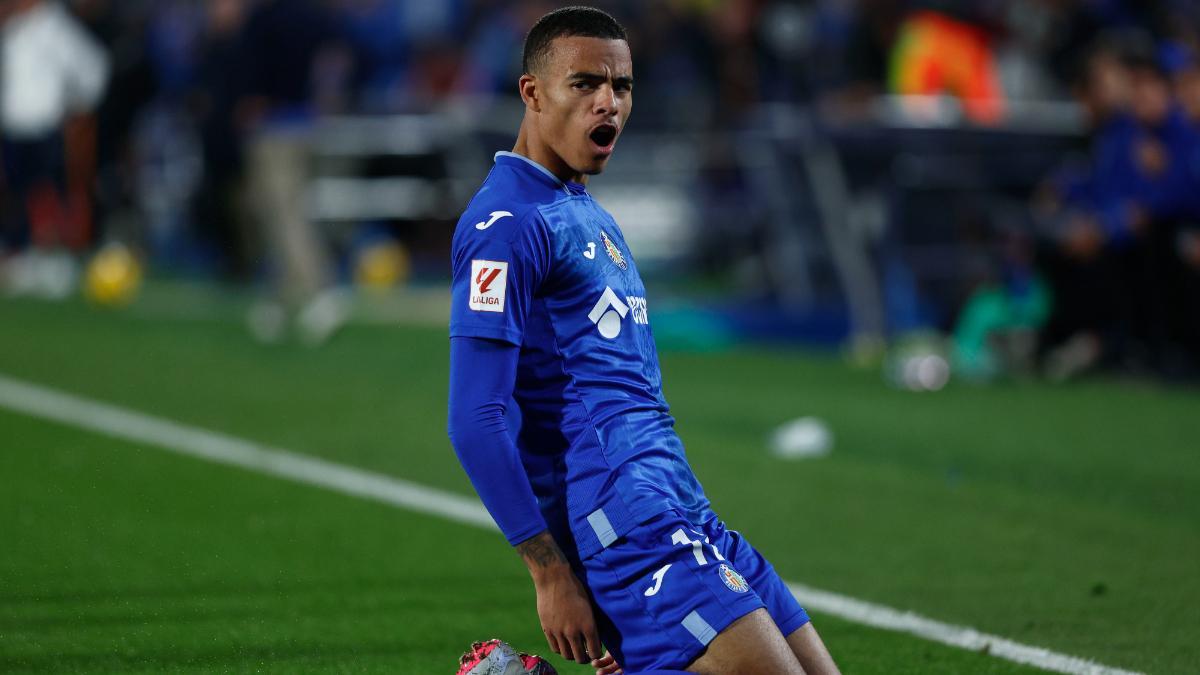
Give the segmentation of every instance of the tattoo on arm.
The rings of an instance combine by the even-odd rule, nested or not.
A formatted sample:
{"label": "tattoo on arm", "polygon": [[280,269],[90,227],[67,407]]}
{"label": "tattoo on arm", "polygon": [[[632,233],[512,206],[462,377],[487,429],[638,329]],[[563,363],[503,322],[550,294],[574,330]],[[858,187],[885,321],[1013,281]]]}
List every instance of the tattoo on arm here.
{"label": "tattoo on arm", "polygon": [[543,532],[516,546],[517,550],[531,568],[537,567],[544,568],[556,564],[567,564],[567,559],[549,532]]}

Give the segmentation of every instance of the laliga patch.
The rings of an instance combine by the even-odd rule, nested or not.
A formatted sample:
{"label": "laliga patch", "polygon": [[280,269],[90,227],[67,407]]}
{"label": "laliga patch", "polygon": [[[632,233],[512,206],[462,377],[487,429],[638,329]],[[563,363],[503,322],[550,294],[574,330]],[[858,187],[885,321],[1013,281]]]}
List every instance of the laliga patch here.
{"label": "laliga patch", "polygon": [[472,260],[471,277],[471,291],[469,301],[469,309],[474,311],[495,312],[504,312],[507,278],[508,262],[483,260]]}
{"label": "laliga patch", "polygon": [[725,564],[721,564],[718,569],[718,573],[725,585],[731,590],[737,593],[745,593],[749,591],[749,586],[743,576]]}

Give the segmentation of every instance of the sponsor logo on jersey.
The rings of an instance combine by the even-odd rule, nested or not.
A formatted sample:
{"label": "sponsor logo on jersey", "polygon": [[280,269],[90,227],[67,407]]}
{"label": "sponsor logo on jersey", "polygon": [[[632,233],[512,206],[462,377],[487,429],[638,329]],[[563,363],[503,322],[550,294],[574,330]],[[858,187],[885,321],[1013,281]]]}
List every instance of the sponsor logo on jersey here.
{"label": "sponsor logo on jersey", "polygon": [[620,334],[622,319],[629,313],[630,309],[616,294],[611,287],[606,287],[600,298],[590,312],[588,316],[589,320],[596,325],[601,335],[609,340],[614,339]]}
{"label": "sponsor logo on jersey", "polygon": [[485,222],[482,221],[474,225],[477,230],[485,230],[492,226],[498,219],[505,217],[511,217],[514,215],[508,211],[498,210],[499,211],[494,211],[489,214],[489,219]]}
{"label": "sponsor logo on jersey", "polygon": [[652,597],[658,594],[662,586],[664,577],[668,570],[672,567],[672,563],[668,563],[655,572],[652,576],[654,583],[651,587],[644,590],[643,594],[647,597]]}
{"label": "sponsor logo on jersey", "polygon": [[604,231],[600,231],[604,247],[611,260],[622,270],[626,270],[628,265],[621,252]]}
{"label": "sponsor logo on jersey", "polygon": [[627,296],[626,301],[630,308],[632,314],[632,318],[635,324],[648,325],[647,301],[644,297],[634,296]]}
{"label": "sponsor logo on jersey", "polygon": [[469,308],[474,311],[495,312],[504,312],[508,262],[484,260],[472,260]]}
{"label": "sponsor logo on jersey", "polygon": [[737,593],[745,593],[749,591],[749,586],[744,577],[727,565],[722,563],[718,569],[718,573],[725,585],[731,590]]}

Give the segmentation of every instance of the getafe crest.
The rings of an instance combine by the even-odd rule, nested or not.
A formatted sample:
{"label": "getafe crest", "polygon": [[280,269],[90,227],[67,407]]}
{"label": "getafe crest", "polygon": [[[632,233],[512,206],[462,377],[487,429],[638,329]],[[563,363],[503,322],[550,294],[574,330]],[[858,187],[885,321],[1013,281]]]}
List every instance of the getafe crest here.
{"label": "getafe crest", "polygon": [[622,270],[626,270],[628,265],[621,252],[604,231],[600,231],[604,247],[611,260]]}
{"label": "getafe crest", "polygon": [[744,577],[727,565],[721,564],[719,568],[718,572],[722,580],[729,589],[737,593],[745,593],[749,591],[749,586]]}

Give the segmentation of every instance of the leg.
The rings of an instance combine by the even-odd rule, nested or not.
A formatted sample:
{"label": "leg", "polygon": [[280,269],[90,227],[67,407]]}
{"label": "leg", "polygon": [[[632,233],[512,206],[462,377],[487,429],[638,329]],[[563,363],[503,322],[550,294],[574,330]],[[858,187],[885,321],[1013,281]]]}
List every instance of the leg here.
{"label": "leg", "polygon": [[[698,527],[676,511],[669,511],[648,520],[600,552],[581,561],[580,575],[595,599],[602,640],[614,659],[630,673],[663,674],[689,672],[704,675],[827,675],[839,673],[809,623],[809,617],[768,562],[736,532],[727,530],[715,516]],[[794,647],[785,635],[807,636]]]}
{"label": "leg", "polygon": [[736,620],[713,639],[704,653],[687,667],[687,671],[703,675],[804,675],[805,672],[767,611],[760,608]]}
{"label": "leg", "polygon": [[299,309],[314,298],[329,282],[331,264],[320,233],[305,211],[308,152],[306,141],[302,137],[266,133],[255,139],[250,145],[247,158],[249,187],[257,212],[257,219],[268,247],[267,253],[276,263],[277,286],[281,301],[290,309]]}
{"label": "leg", "polygon": [[[709,544],[690,521],[676,511],[668,511],[646,520],[600,552],[581,561],[580,575],[594,598],[602,642],[626,673],[680,673],[708,649],[721,654],[727,641],[736,645],[747,626],[732,627],[763,608],[764,602],[725,560],[716,547],[725,544],[718,539]],[[785,655],[795,670],[765,670],[754,667],[744,673],[800,673],[799,665],[788,649],[782,634],[769,618],[778,653]],[[706,672],[733,672],[719,666]]]}
{"label": "leg", "polygon": [[[789,653],[789,661],[797,662],[802,669],[780,672],[802,672],[811,675],[839,675],[839,670],[813,626],[809,616],[797,601],[791,590],[761,554],[736,531],[727,529],[719,519],[714,518],[702,526],[707,540],[715,543],[734,567],[744,575],[748,583],[763,600],[766,608],[757,612],[763,615],[772,635],[785,637],[784,643]],[[752,660],[749,672],[768,672]],[[723,639],[728,629],[714,639],[713,646]],[[767,652],[753,645],[749,651],[753,660],[755,650]],[[743,645],[749,645],[752,638],[739,638]],[[711,644],[705,657],[714,650]],[[722,667],[711,672],[726,672]],[[736,621],[729,629],[739,625]],[[702,665],[699,659],[694,665]]]}
{"label": "leg", "polygon": [[786,639],[788,645],[805,670],[810,675],[840,675],[840,671],[811,622],[809,622],[789,634]]}

